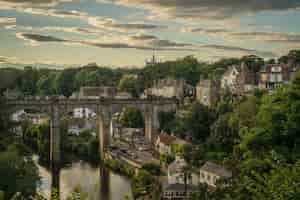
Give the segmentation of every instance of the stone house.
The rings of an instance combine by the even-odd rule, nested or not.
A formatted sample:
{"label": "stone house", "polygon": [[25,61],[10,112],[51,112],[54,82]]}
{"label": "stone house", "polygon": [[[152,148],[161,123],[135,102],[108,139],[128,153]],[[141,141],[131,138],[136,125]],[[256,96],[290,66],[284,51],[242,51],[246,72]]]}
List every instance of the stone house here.
{"label": "stone house", "polygon": [[240,73],[238,74],[237,81],[237,85],[236,87],[237,91],[236,91],[238,95],[243,95],[254,90],[256,88],[257,84],[257,80],[256,76],[257,76],[255,72],[252,71],[254,70],[249,69],[249,67],[243,62],[240,67]]}
{"label": "stone house", "polygon": [[189,196],[193,193],[197,192],[198,188],[197,187],[198,183],[199,183],[197,174],[191,174],[187,179],[186,186],[185,183],[185,169],[187,165],[186,161],[181,157],[176,155],[176,159],[169,165],[168,170],[168,174],[167,181],[163,186],[163,199],[184,199]]}
{"label": "stone house", "polygon": [[201,103],[209,107],[215,106],[219,98],[219,91],[220,83],[218,82],[220,81],[204,79],[206,80],[200,80],[197,86],[196,87],[196,99]]}
{"label": "stone house", "polygon": [[49,118],[49,116],[47,114],[43,113],[30,113],[24,112],[20,117],[21,121],[26,120],[28,120],[34,124],[39,125],[40,125],[46,122]]}
{"label": "stone house", "polygon": [[297,67],[292,66],[288,64],[267,64],[260,70],[259,79],[259,88],[271,91],[282,86],[283,84],[287,84],[292,78],[294,74],[297,70]]}
{"label": "stone house", "polygon": [[231,178],[233,173],[222,166],[208,161],[200,168],[200,183],[204,183],[213,188],[215,188],[218,180],[223,179],[227,180]]}
{"label": "stone house", "polygon": [[154,82],[153,87],[149,88],[148,88],[144,91],[143,98],[146,98],[150,96],[160,97],[171,98],[175,98],[181,99],[183,98],[190,93],[189,89],[190,89],[189,85],[182,79],[178,80],[170,78],[166,78],[168,79],[162,79]]}
{"label": "stone house", "polygon": [[183,200],[188,198],[186,197],[189,197],[194,193],[198,192],[198,190],[197,186],[189,185],[187,185],[187,187],[183,184],[165,184],[167,185],[163,185],[163,200]]}
{"label": "stone house", "polygon": [[160,134],[159,134],[155,143],[155,147],[156,149],[160,154],[169,155],[171,154],[171,147],[172,143],[176,140],[176,137],[174,136],[169,135],[166,133],[162,133]]}
{"label": "stone house", "polygon": [[226,90],[228,89],[231,93],[235,94],[237,90],[236,85],[237,87],[237,83],[239,72],[240,74],[239,66],[233,65],[232,67],[231,65],[223,75],[221,79],[221,88],[222,90]]}
{"label": "stone house", "polygon": [[234,95],[239,96],[241,96],[248,93],[252,91],[256,88],[257,84],[256,77],[257,76],[255,72],[253,72],[244,62],[239,66],[235,65],[230,67],[229,68],[224,74],[221,79],[221,88],[223,91],[228,90]]}

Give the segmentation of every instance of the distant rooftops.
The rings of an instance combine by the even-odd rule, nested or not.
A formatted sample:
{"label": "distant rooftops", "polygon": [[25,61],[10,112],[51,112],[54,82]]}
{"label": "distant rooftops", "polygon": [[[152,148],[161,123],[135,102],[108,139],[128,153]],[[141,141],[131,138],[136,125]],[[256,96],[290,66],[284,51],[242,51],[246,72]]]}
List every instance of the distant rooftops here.
{"label": "distant rooftops", "polygon": [[228,170],[222,166],[214,163],[212,162],[207,161],[201,168],[201,169],[199,170],[204,171],[215,174],[221,177],[227,178],[231,178],[232,176],[232,172]]}

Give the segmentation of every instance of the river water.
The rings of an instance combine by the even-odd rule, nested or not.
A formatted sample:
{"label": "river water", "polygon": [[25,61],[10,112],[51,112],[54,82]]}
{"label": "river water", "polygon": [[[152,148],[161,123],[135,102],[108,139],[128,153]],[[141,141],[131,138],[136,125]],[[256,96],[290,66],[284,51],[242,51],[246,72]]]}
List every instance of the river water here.
{"label": "river water", "polygon": [[[51,190],[52,180],[59,186],[60,196],[63,200],[67,198],[76,187],[80,187],[82,191],[87,192],[89,200],[124,200],[125,195],[132,196],[131,185],[130,180],[127,178],[114,173],[113,172],[101,167],[92,167],[89,163],[82,161],[78,161],[73,163],[69,166],[61,169],[57,172],[52,172],[42,166],[38,164],[39,173],[41,177],[41,183],[38,188],[38,192],[42,194],[49,199]],[[37,161],[37,157],[34,157],[34,160]]]}

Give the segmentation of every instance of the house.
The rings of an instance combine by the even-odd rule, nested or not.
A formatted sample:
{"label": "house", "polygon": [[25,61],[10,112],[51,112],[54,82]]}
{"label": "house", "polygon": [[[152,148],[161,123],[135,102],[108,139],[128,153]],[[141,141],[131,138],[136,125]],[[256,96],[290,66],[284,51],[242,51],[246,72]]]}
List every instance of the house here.
{"label": "house", "polygon": [[220,85],[219,81],[204,79],[205,80],[200,80],[197,86],[196,87],[196,99],[201,103],[206,106],[211,107],[216,104],[219,98],[219,85]]}
{"label": "house", "polygon": [[222,166],[208,161],[200,168],[200,183],[204,183],[213,188],[217,187],[216,186],[217,181],[221,179],[227,180],[231,178],[233,173]]}
{"label": "house", "polygon": [[[184,199],[188,196],[189,196],[193,193],[198,191],[197,185],[199,183],[197,174],[192,173],[188,175],[185,171],[187,166],[187,164],[185,160],[181,157],[176,155],[176,159],[169,165],[168,170],[168,174],[167,181],[163,186],[163,199]],[[186,179],[186,184],[185,182]]]}
{"label": "house", "polygon": [[256,88],[257,84],[257,74],[247,66],[245,62],[242,62],[240,68],[240,73],[238,74],[237,81],[237,85],[236,87],[237,91],[236,91],[238,95],[243,95],[248,93],[252,91]]}
{"label": "house", "polygon": [[174,136],[172,136],[166,133],[163,133],[159,134],[155,143],[155,147],[157,151],[161,154],[171,154],[171,147],[172,143],[176,140],[176,137]]}
{"label": "house", "polygon": [[20,110],[16,112],[11,115],[11,120],[15,122],[19,122],[23,120],[23,116],[26,114],[24,110]]}
{"label": "house", "polygon": [[88,119],[90,118],[94,118],[96,117],[96,113],[92,110],[88,108],[75,108],[73,111],[73,117],[76,118],[84,118]]}
{"label": "house", "polygon": [[236,65],[229,67],[229,68],[224,74],[221,79],[221,89],[224,91],[228,90],[233,94],[239,96],[245,95],[246,94],[252,91],[256,88],[257,84],[257,74],[246,65],[246,63],[242,62],[240,66]]}
{"label": "house", "polygon": [[184,184],[184,170],[186,166],[187,168],[187,164],[185,160],[179,156],[176,156],[175,160],[168,166],[168,184],[174,184],[178,183],[180,184]]}
{"label": "house", "polygon": [[187,92],[186,91],[187,87],[188,88],[186,83],[185,80],[181,79],[179,80],[168,78],[166,79],[162,79],[154,82],[153,87],[149,88],[148,88],[145,90],[143,95],[142,98],[153,97],[158,97],[173,98],[175,97],[179,99],[185,98],[184,97]]}
{"label": "house", "polygon": [[230,66],[226,72],[223,75],[221,79],[221,89],[226,90],[228,89],[232,94],[236,93],[237,87],[236,89],[237,84],[238,76],[240,72],[239,67],[240,66],[234,65],[232,66]]}
{"label": "house", "polygon": [[197,186],[189,185],[185,186],[184,184],[167,184],[163,185],[163,197],[161,197],[165,200],[181,200],[188,199],[185,197],[189,197],[194,193],[198,192],[198,190]]}
{"label": "house", "polygon": [[267,64],[260,70],[259,79],[259,87],[260,89],[264,89],[269,91],[273,91],[275,89],[280,87],[284,84],[287,84],[292,78],[294,74],[297,70],[297,67],[292,67],[291,65],[287,64]]}
{"label": "house", "polygon": [[34,124],[40,125],[47,121],[49,118],[47,114],[43,113],[30,113],[24,112],[20,117],[21,120],[28,120],[32,122]]}

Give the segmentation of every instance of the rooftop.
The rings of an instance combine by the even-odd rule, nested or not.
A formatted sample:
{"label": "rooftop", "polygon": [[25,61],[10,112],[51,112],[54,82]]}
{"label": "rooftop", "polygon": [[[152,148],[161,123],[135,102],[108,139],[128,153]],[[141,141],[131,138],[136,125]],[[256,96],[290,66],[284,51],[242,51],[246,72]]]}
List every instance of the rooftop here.
{"label": "rooftop", "polygon": [[179,157],[180,156],[176,156],[175,162],[174,160],[169,166],[168,169],[169,172],[174,173],[178,173],[182,172],[184,167],[188,165],[187,164],[185,160],[184,159]]}
{"label": "rooftop", "polygon": [[217,175],[221,177],[229,178],[232,177],[232,172],[228,170],[222,166],[209,161],[207,162],[202,166],[200,170],[202,171],[206,171]]}
{"label": "rooftop", "polygon": [[171,136],[171,135],[165,133],[161,133],[158,137],[160,142],[166,145],[171,145],[176,139],[176,137],[175,136]]}

